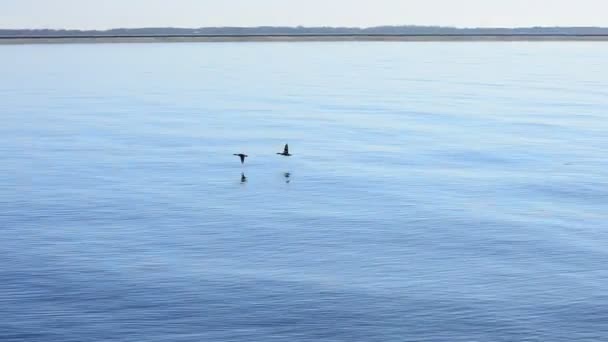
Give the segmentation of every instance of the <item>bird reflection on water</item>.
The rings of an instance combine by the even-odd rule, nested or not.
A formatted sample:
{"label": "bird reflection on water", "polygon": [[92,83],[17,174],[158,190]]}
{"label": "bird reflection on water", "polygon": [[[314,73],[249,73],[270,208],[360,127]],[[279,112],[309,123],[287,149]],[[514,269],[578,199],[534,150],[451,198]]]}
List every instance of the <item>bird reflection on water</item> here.
{"label": "bird reflection on water", "polygon": [[291,174],[290,172],[285,172],[283,175],[285,179],[285,181],[288,185],[290,183],[291,179],[290,180]]}
{"label": "bird reflection on water", "polygon": [[247,182],[247,178],[244,173],[241,173],[241,177],[240,181],[242,185],[243,184]]}

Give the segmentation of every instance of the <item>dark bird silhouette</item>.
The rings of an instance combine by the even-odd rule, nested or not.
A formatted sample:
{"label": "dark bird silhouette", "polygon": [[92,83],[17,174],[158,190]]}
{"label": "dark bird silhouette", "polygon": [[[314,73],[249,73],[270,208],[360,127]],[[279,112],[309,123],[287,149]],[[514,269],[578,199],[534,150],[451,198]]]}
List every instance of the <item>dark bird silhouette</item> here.
{"label": "dark bird silhouette", "polygon": [[240,153],[242,154],[232,154],[235,156],[239,156],[242,164],[244,164],[245,158],[246,158],[249,156],[244,154]]}
{"label": "dark bird silhouette", "polygon": [[241,175],[241,183],[245,183],[247,182],[247,178],[244,174],[243,172]]}
{"label": "dark bird silhouette", "polygon": [[276,154],[284,156],[291,156],[290,152],[289,154],[289,149],[288,144],[285,144],[284,151],[281,153],[276,153]]}

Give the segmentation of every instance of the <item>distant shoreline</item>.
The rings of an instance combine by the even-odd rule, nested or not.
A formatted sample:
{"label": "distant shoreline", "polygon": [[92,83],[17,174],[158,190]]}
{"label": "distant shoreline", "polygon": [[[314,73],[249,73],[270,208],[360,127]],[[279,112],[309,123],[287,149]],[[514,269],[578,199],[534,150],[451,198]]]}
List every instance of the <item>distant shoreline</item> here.
{"label": "distant shoreline", "polygon": [[0,44],[50,44],[113,43],[153,43],[176,42],[340,42],[344,41],[415,42],[471,42],[480,41],[495,42],[532,41],[585,41],[608,42],[608,35],[600,34],[596,35],[556,34],[551,35],[545,34],[478,34],[474,35],[464,34],[414,34],[410,35],[398,34],[333,34],[259,35],[253,34],[249,35],[106,35],[84,36],[0,36]]}

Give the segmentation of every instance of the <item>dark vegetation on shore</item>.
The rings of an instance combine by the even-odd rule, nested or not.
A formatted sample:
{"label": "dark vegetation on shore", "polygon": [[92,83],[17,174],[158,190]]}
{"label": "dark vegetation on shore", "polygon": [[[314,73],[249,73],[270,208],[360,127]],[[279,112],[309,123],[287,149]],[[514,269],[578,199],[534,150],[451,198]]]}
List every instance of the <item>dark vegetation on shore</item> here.
{"label": "dark vegetation on shore", "polygon": [[574,35],[608,35],[608,28],[594,27],[540,27],[518,28],[460,28],[433,26],[382,26],[366,28],[342,27],[215,27],[193,28],[120,28],[108,30],[65,30],[43,29],[0,29],[0,37],[52,37],[56,36],[67,37],[123,36],[169,36],[224,35],[235,36],[242,35],[246,36],[257,35],[290,35],[294,36],[301,35]]}

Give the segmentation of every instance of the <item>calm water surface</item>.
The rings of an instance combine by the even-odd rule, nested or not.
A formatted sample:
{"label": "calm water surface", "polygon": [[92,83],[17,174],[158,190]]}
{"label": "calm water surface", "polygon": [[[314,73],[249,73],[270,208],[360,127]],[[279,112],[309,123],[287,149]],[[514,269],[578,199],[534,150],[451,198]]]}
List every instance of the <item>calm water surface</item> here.
{"label": "calm water surface", "polygon": [[[211,43],[207,44],[149,44],[0,46],[0,341],[601,341],[608,337],[608,43]],[[295,156],[287,159],[276,155],[287,142]],[[233,154],[241,151],[251,156],[243,167]]]}

